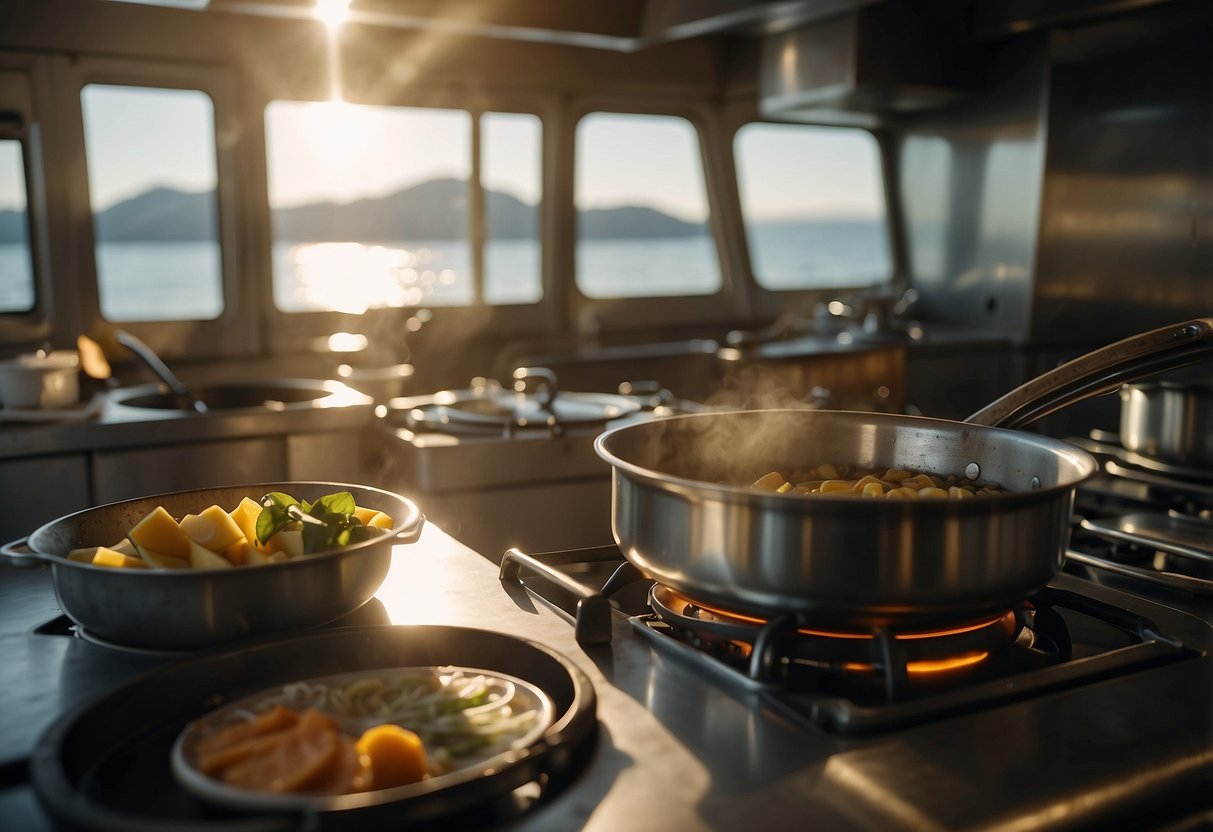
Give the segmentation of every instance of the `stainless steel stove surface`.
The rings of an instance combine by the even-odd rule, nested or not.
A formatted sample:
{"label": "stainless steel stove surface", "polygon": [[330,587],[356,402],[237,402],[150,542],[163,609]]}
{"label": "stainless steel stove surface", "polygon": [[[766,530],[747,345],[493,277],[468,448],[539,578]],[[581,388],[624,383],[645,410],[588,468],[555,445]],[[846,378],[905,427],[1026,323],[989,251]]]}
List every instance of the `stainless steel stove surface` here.
{"label": "stainless steel stove surface", "polygon": [[1115,435],[1093,430],[1089,437],[1069,440],[1093,453],[1100,462],[1100,473],[1077,492],[1069,565],[1072,570],[1100,582],[1129,586],[1134,591],[1194,598],[1196,604],[1213,604],[1213,472],[1160,461],[1123,449]]}
{"label": "stainless steel stove surface", "polygon": [[[1209,612],[1186,597],[1161,604],[1063,573],[1048,591],[1108,611],[1129,629],[1112,626],[1113,643],[1093,646],[1093,663],[1152,643],[1153,659],[1035,688],[1022,682],[1033,670],[983,682],[1001,694],[991,701],[848,734],[789,711],[765,685],[731,684],[727,674],[706,673],[693,661],[641,634],[646,584],[623,582],[616,609],[591,588],[615,569],[616,562],[579,563],[576,553],[556,557],[568,562],[553,581],[536,578],[526,559],[499,567],[431,526],[414,546],[400,547],[377,600],[393,625],[436,624],[478,628],[534,641],[570,659],[587,674],[597,695],[599,728],[591,759],[564,789],[542,795],[500,828],[535,830],[730,830],[759,824],[768,829],[893,830],[1096,828],[1197,828],[1213,816],[1209,787],[1213,769],[1213,632]],[[37,830],[51,827],[25,778],[25,763],[45,728],[80,703],[169,658],[128,654],[63,634],[36,632],[58,615],[47,575],[41,571],[4,570],[0,572],[0,735],[3,739],[0,827]],[[543,593],[555,586],[593,619],[579,629],[523,584]]]}

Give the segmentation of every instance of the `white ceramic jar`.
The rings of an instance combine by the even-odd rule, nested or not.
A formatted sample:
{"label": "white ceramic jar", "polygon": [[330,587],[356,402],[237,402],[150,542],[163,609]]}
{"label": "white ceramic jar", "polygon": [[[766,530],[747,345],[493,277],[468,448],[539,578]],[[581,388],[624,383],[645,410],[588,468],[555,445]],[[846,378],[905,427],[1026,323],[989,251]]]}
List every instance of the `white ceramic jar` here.
{"label": "white ceramic jar", "polygon": [[0,362],[0,406],[12,410],[65,408],[79,403],[79,357],[77,352],[64,350],[24,355]]}

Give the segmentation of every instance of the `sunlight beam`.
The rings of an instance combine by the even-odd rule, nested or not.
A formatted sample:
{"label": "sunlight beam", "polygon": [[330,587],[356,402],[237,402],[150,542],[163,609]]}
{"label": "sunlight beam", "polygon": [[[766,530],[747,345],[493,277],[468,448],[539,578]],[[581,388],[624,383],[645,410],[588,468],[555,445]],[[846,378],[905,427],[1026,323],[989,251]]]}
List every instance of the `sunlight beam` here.
{"label": "sunlight beam", "polygon": [[331,29],[336,29],[350,18],[350,0],[316,0],[314,15],[316,19],[321,21]]}

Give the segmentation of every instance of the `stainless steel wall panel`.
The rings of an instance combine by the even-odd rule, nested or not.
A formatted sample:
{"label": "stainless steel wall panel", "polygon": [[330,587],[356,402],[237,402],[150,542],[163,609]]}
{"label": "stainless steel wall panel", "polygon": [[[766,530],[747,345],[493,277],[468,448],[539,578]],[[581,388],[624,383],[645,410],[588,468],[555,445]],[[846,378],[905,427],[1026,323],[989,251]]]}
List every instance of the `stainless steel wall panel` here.
{"label": "stainless steel wall panel", "polygon": [[920,292],[918,313],[924,320],[963,324],[1021,340],[1029,330],[1030,305],[1045,162],[1045,125],[1042,120],[1047,83],[1047,39],[1034,35],[996,49],[988,67],[990,91],[947,110],[919,118],[899,130],[894,145],[899,170],[910,284]]}
{"label": "stainless steel wall panel", "polygon": [[1213,310],[1213,34],[1211,6],[1178,5],[1053,35],[1048,158],[1042,201],[1042,213],[1030,339],[1039,345],[1102,342]]}

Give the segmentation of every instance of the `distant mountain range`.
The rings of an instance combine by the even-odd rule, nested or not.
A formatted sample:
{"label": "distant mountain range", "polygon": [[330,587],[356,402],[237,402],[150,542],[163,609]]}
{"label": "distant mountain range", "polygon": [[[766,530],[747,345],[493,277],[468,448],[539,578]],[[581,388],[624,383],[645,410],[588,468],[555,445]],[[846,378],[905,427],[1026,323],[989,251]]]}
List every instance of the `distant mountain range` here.
{"label": "distant mountain range", "polygon": [[[346,203],[319,202],[272,212],[274,238],[287,241],[372,241],[458,239],[468,234],[468,199],[466,182],[455,179],[439,179],[423,182],[389,195]],[[118,203],[95,216],[98,241],[197,241],[217,238],[213,192],[191,193],[159,187]],[[689,223],[648,207],[627,206],[610,209],[596,209],[579,212],[579,234],[591,238],[642,238],[691,236],[707,233],[704,224]],[[538,209],[503,192],[485,191],[488,230],[493,238],[530,238],[538,236]],[[0,210],[0,243],[22,242],[25,238],[24,214]]]}

